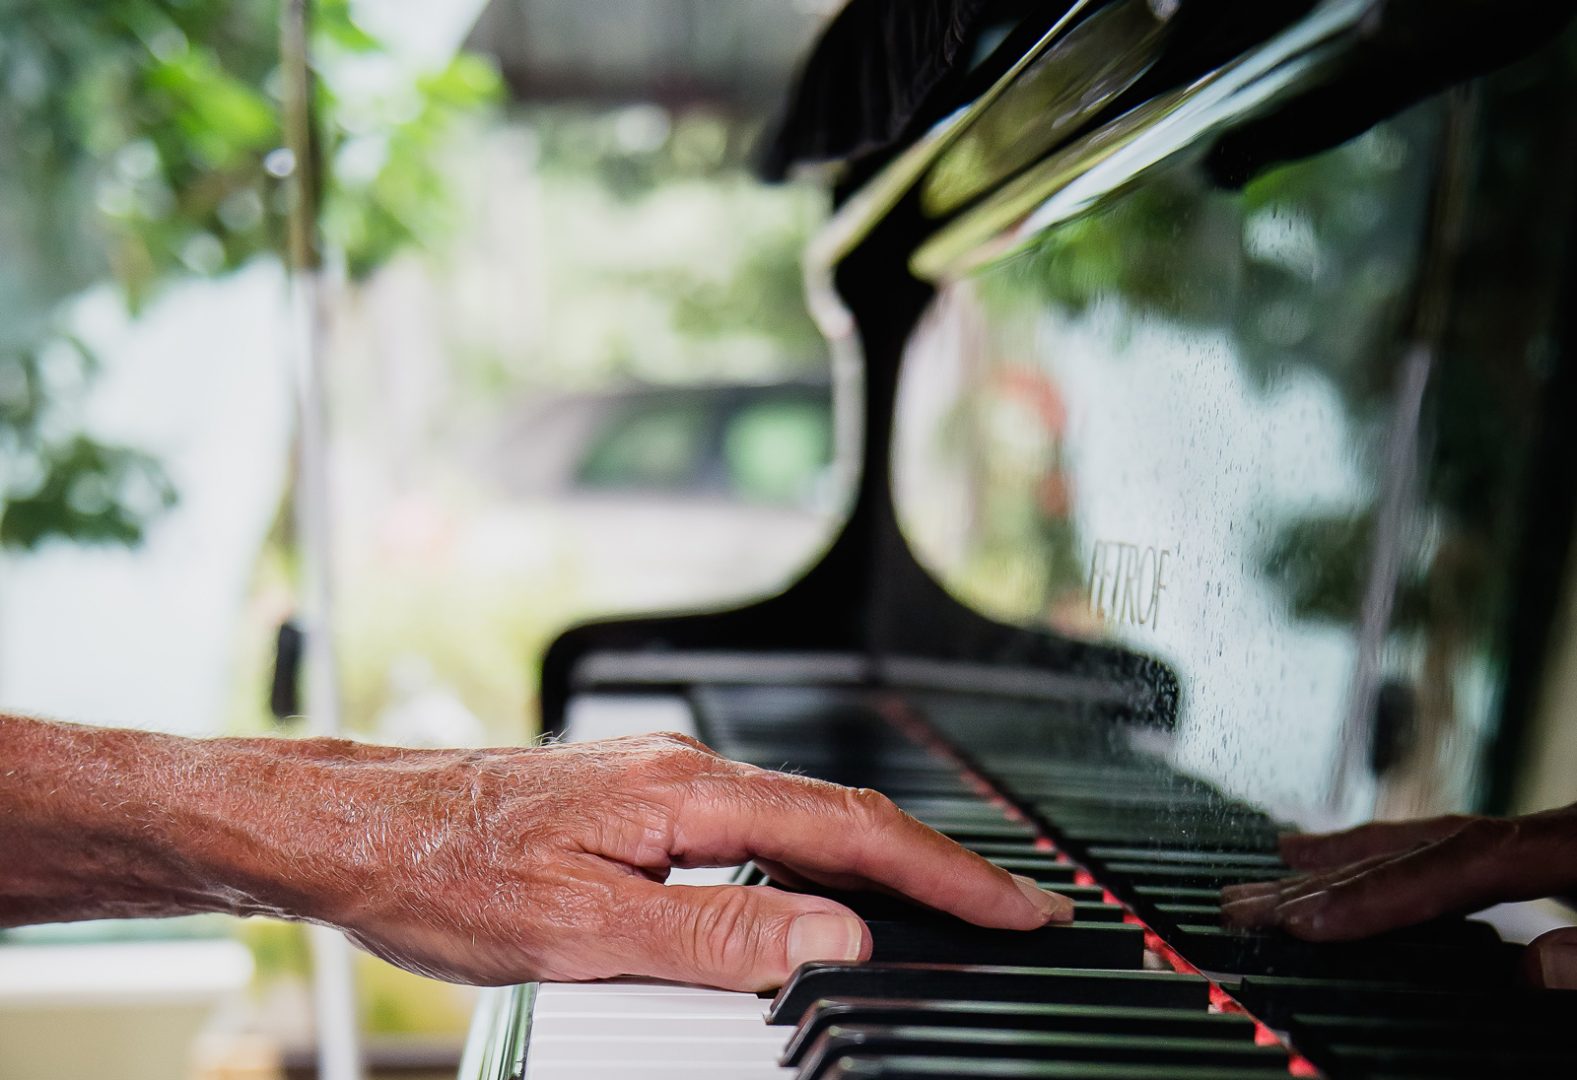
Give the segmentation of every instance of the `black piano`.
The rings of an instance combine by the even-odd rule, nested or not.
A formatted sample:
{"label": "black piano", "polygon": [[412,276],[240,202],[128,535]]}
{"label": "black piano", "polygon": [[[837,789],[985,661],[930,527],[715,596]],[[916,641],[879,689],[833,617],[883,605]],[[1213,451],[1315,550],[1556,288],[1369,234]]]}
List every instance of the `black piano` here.
{"label": "black piano", "polygon": [[[808,964],[772,999],[660,985],[526,986],[487,992],[468,1050],[463,1080],[720,1077],[923,1078],[1577,1077],[1577,994],[1527,989],[1517,976],[1518,948],[1484,919],[1442,919],[1366,942],[1323,946],[1220,924],[1220,888],[1279,875],[1278,832],[1386,817],[1525,806],[1549,789],[1541,752],[1571,734],[1574,703],[1555,693],[1577,477],[1577,36],[1570,4],[1545,0],[854,0],[828,28],[785,115],[768,169],[819,168],[835,189],[838,211],[806,257],[810,301],[835,353],[840,431],[852,460],[846,521],[825,554],[783,593],[737,609],[584,625],[561,636],[545,658],[544,725],[574,738],[681,727],[737,759],[878,789],[973,850],[1075,898],[1077,922],[1025,935],[975,929],[879,896],[842,897],[871,922],[876,955],[865,965]],[[722,879],[765,881],[748,865]]]}

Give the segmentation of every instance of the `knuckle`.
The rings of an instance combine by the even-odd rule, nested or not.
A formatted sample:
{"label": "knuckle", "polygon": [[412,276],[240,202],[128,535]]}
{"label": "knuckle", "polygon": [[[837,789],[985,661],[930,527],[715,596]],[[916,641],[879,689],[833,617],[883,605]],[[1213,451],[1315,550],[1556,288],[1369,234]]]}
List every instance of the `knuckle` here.
{"label": "knuckle", "polygon": [[849,811],[855,816],[873,825],[890,825],[900,814],[896,806],[889,797],[874,789],[861,787],[846,789],[844,798]]}
{"label": "knuckle", "polygon": [[678,747],[693,750],[707,751],[708,749],[701,741],[689,735],[673,731],[659,732],[655,737],[660,741]]}
{"label": "knuckle", "polygon": [[654,736],[656,757],[663,767],[685,772],[691,772],[713,766],[721,759],[700,741],[682,733],[665,732]]}
{"label": "knuckle", "polygon": [[1515,848],[1521,837],[1521,828],[1518,822],[1509,819],[1481,817],[1469,819],[1451,838],[1476,857],[1486,859],[1497,859],[1506,855]]}

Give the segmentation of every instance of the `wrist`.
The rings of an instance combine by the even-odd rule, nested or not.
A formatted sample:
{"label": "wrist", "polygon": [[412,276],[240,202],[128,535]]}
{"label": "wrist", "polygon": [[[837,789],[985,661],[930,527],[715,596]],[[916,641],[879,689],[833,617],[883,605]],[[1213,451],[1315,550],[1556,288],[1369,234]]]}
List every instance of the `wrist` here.
{"label": "wrist", "polygon": [[184,871],[216,908],[240,915],[261,915],[344,926],[347,901],[366,886],[378,826],[371,820],[377,809],[360,795],[367,793],[368,767],[380,760],[407,753],[332,739],[264,739],[216,739],[202,745],[204,775],[179,785],[161,810],[160,843],[169,858],[184,863]]}
{"label": "wrist", "polygon": [[0,718],[0,747],[6,758],[4,800],[6,808],[0,887],[4,921],[13,923],[166,915],[213,909],[214,905],[183,864],[178,850],[165,841],[170,801],[180,795],[182,774],[206,771],[191,752],[202,745],[188,740],[142,732]]}

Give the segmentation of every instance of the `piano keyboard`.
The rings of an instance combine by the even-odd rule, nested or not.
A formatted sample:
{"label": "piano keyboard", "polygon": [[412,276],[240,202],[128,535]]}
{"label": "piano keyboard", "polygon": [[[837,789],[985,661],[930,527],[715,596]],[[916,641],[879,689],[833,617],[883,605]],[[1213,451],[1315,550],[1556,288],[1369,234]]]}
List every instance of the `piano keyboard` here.
{"label": "piano keyboard", "polygon": [[[980,929],[885,896],[832,894],[870,921],[875,952],[869,964],[806,964],[774,998],[634,981],[536,985],[511,1007],[529,1021],[522,1070],[500,1069],[495,1075],[536,1080],[677,1080],[681,1077],[840,1078],[1004,1077],[1244,1080],[1295,1075],[1372,1078],[1577,1076],[1577,1053],[1558,1021],[1577,1015],[1577,994],[1520,990],[1513,978],[1514,950],[1482,923],[1448,919],[1360,944],[1316,947],[1273,932],[1227,931],[1219,926],[1218,888],[1227,883],[1273,877],[1287,870],[1274,851],[1280,823],[1118,740],[1112,731],[1036,718],[1036,748],[993,747],[991,732],[1025,731],[1025,721],[995,723],[990,712],[1015,707],[972,698],[778,688],[708,688],[693,697],[702,737],[726,755],[883,791],[909,812],[985,857],[1076,899],[1075,922],[1024,934]],[[670,698],[660,723],[643,724],[638,709],[572,713],[572,733],[587,739],[675,725],[687,710]],[[963,762],[951,749],[945,733],[967,727],[980,759]],[[749,884],[766,879],[747,866],[726,875]]]}

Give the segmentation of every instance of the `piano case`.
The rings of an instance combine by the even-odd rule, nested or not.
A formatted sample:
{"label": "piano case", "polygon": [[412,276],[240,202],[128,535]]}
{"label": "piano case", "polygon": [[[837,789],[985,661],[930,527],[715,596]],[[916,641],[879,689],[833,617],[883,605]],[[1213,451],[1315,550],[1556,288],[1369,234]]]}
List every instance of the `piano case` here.
{"label": "piano case", "polygon": [[[825,554],[782,594],[730,610],[602,622],[570,629],[546,654],[540,691],[545,728],[561,732],[574,703],[634,694],[685,703],[700,735],[739,759],[885,790],[910,811],[985,855],[1075,897],[1076,927],[1014,937],[964,927],[881,897],[843,897],[871,921],[877,953],[869,966],[811,965],[721,1038],[758,1045],[764,1018],[774,1054],[669,1067],[651,1054],[604,1060],[563,1038],[531,1047],[535,997],[562,1009],[563,987],[499,991],[480,1012],[464,1076],[1147,1077],[1577,1076],[1577,1053],[1558,1021],[1577,1014],[1569,995],[1520,989],[1515,950],[1483,922],[1447,919],[1360,945],[1318,946],[1219,926],[1219,887],[1278,874],[1277,831],[1389,815],[1508,807],[1528,748],[1572,534],[1577,392],[1571,253],[1577,242],[1577,43],[1567,3],[1469,0],[1092,0],[922,5],[930,33],[890,35],[860,59],[854,27],[890,26],[905,4],[853,3],[811,60],[769,160],[781,172],[812,164],[834,183],[839,209],[806,257],[811,306],[831,342],[849,470],[847,519]],[[827,104],[870,87],[880,63],[894,64],[888,114],[867,102],[855,130]],[[680,990],[619,988],[605,1016],[617,1030],[623,1007],[688,1009]]]}

